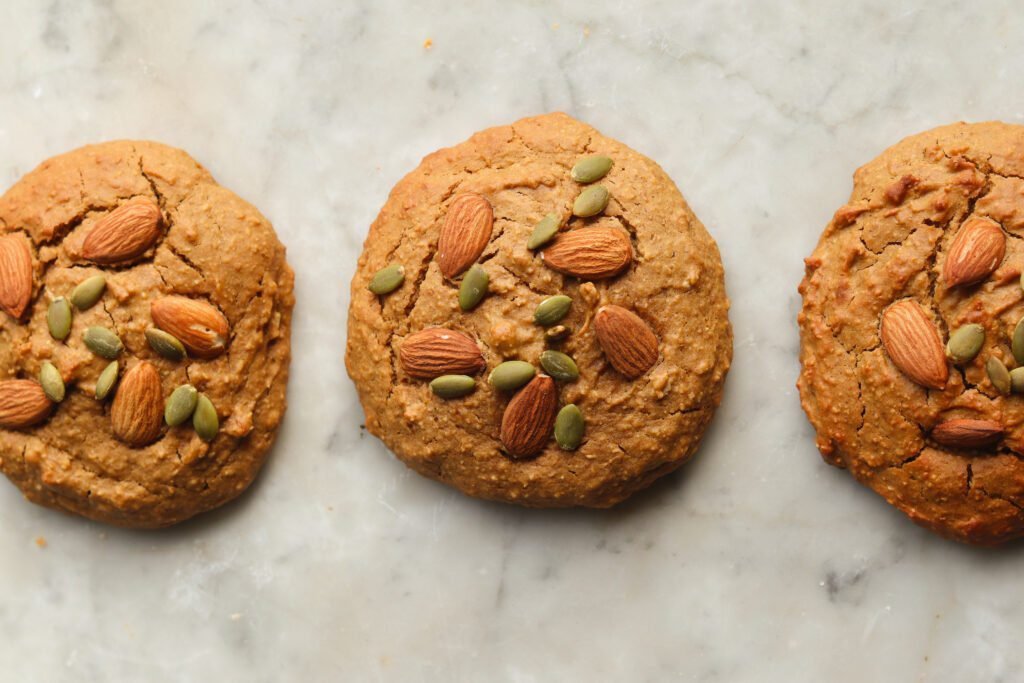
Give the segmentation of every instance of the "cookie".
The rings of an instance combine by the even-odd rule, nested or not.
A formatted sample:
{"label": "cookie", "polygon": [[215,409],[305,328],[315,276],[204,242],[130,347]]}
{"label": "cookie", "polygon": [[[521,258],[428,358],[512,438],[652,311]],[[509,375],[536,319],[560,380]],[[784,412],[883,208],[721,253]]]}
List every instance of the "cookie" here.
{"label": "cookie", "polygon": [[216,184],[209,173],[183,151],[150,142],[121,141],[84,147],[44,162],[0,198],[0,469],[33,502],[122,527],[164,527],[233,500],[254,480],[273,441],[285,408],[293,276],[271,225],[255,208]]}
{"label": "cookie", "polygon": [[366,413],[366,427],[412,469],[473,496],[537,507],[612,506],[681,465],[693,455],[719,402],[731,355],[732,336],[718,248],[665,173],[653,161],[563,114],[549,114],[482,131],[460,145],[431,154],[396,186],[370,229],[352,282],[346,361]]}
{"label": "cookie", "polygon": [[1024,258],[1024,127],[994,123],[949,125],[905,139],[856,172],[850,201],[836,212],[806,264],[800,325],[802,370],[798,384],[804,409],[817,432],[817,445],[827,462],[846,469],[917,523],[952,539],[990,546],[1024,535],[1024,394],[1024,326],[1019,324],[1024,314],[1021,274]]}

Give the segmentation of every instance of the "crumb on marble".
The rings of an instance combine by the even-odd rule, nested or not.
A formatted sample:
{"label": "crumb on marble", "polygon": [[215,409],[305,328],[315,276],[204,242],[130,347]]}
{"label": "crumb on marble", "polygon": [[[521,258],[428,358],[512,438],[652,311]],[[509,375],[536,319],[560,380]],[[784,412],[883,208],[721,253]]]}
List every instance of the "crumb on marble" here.
{"label": "crumb on marble", "polygon": [[423,44],[423,48],[426,50],[430,50],[431,49],[433,45],[433,40],[429,37],[424,40]]}
{"label": "crumb on marble", "polygon": [[553,24],[552,22],[551,28],[552,30],[556,31],[558,30],[560,26],[559,23],[555,22]]}
{"label": "crumb on marble", "polygon": [[584,26],[583,29],[583,35],[585,38],[590,36],[590,30],[589,26]]}
{"label": "crumb on marble", "polygon": [[46,548],[48,544],[46,539],[42,536],[38,536],[35,540],[35,544],[40,548]]}

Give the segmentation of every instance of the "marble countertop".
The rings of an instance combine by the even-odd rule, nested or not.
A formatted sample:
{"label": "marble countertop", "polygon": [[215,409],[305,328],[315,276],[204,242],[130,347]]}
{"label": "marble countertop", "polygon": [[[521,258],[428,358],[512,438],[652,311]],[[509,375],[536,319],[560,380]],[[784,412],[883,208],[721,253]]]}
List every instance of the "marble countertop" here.
{"label": "marble countertop", "polygon": [[[190,150],[225,185],[255,203],[275,223],[298,275],[290,410],[268,466],[250,492],[234,504],[171,530],[144,533],[113,529],[32,506],[0,480],[0,679],[14,681],[715,681],[1020,681],[1024,545],[985,552],[947,542],[919,529],[819,457],[796,395],[798,281],[822,227],[849,194],[852,170],[903,136],[953,120],[1024,120],[1024,16],[1015,2],[793,0],[789,2],[400,2],[396,0],[195,3],[13,0],[0,6],[0,185],[7,186],[47,157],[87,142],[126,137],[155,139]],[[565,110],[658,160],[721,245],[737,343],[724,403],[696,460],[649,491],[613,511],[530,511],[472,500],[411,473],[360,428],[364,417],[342,363],[348,285],[365,232],[393,184],[426,154],[483,128],[549,110]]]}

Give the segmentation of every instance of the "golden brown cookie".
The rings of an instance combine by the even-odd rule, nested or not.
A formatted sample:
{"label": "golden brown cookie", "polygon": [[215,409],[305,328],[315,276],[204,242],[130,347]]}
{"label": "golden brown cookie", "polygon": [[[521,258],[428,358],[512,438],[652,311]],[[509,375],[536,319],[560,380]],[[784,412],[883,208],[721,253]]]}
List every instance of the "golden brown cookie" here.
{"label": "golden brown cookie", "polygon": [[800,326],[802,372],[798,383],[805,411],[816,429],[818,448],[829,463],[847,469],[916,522],[946,536],[970,543],[993,545],[1024,535],[1024,394],[1024,334],[1021,272],[1024,258],[1024,127],[992,122],[946,126],[905,139],[856,172],[850,201],[837,211],[806,265]]}
{"label": "golden brown cookie", "polygon": [[162,528],[234,499],[252,482],[264,460],[285,409],[293,276],[271,225],[255,208],[216,184],[210,174],[184,152],[152,142],[120,141],[84,147],[44,162],[0,198],[0,469],[34,502],[121,526]]}
{"label": "golden brown cookie", "polygon": [[367,427],[413,469],[474,496],[539,507],[612,506],[680,465],[693,455],[718,403],[731,357],[731,331],[718,249],[669,178],[654,162],[564,114],[549,114],[482,131],[460,145],[431,154],[395,187],[369,232],[352,284],[346,361],[365,410]]}

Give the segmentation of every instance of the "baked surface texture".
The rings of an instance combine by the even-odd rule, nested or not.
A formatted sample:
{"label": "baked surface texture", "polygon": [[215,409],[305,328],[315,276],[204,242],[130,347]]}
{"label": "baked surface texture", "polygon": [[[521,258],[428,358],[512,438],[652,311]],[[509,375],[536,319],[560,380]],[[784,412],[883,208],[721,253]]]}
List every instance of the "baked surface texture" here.
{"label": "baked surface texture", "polygon": [[[67,394],[41,423],[0,429],[0,469],[31,501],[116,525],[149,528],[171,525],[234,499],[254,480],[272,443],[284,411],[289,358],[293,276],[272,226],[256,209],[216,183],[206,170],[183,151],[152,142],[120,141],[87,146],[47,160],[0,197],[0,235],[28,243],[32,266],[32,298],[22,317],[0,312],[0,371],[4,380],[36,380],[47,360],[59,369]],[[220,428],[210,442],[200,437],[190,421],[172,428],[163,423],[164,402],[177,386],[191,384],[215,406]],[[188,317],[180,307],[168,311],[159,327],[173,329],[189,347],[188,358],[173,360],[158,354],[147,340],[146,329],[155,327],[155,302],[194,302],[228,327],[217,334]],[[80,282],[98,274],[107,278],[101,298],[83,311],[73,306],[70,334],[62,341],[53,337],[47,318],[53,299],[70,296]],[[105,401],[96,399],[96,382],[111,361],[85,345],[84,336],[91,327],[102,327],[121,338],[120,380]],[[117,249],[145,230],[132,232],[109,217],[127,205],[146,207],[157,216],[156,229],[141,245],[142,253],[125,255]]]}
{"label": "baked surface texture", "polygon": [[[668,176],[656,163],[564,114],[555,113],[485,130],[459,145],[433,153],[396,185],[368,234],[351,288],[346,361],[366,414],[366,426],[412,469],[475,496],[535,507],[612,506],[681,465],[694,454],[718,404],[731,358],[732,340],[722,267],[717,247]],[[444,278],[438,252],[439,237],[455,199],[482,196],[493,209],[493,223],[477,261],[489,277],[488,293],[473,310],[462,311],[458,301],[459,277]],[[486,366],[474,374],[477,388],[469,395],[446,401],[435,395],[422,377],[411,376],[404,364],[410,336],[435,326],[466,334],[479,349]],[[575,403],[585,418],[585,434],[577,450],[564,450],[549,435],[547,382],[538,360],[544,350],[558,350],[572,357],[580,372],[577,381],[556,382],[558,407]],[[632,356],[629,345],[616,348],[620,365],[633,379],[613,367],[596,336],[604,305],[638,315],[636,324],[627,312],[607,324],[641,346],[652,338],[657,346]],[[517,393],[497,391],[488,381],[488,374],[503,361],[522,360],[538,366],[538,379]],[[564,339],[552,340],[532,316],[540,303],[554,294],[572,298]],[[570,172],[580,158],[604,154],[614,162],[609,172],[594,183],[574,182]],[[394,263],[405,267],[405,282],[391,294],[379,297],[366,289],[376,271]],[[572,216],[576,197],[595,184],[610,191],[608,206],[594,217]],[[562,226],[554,241],[535,251],[526,247],[536,225],[553,212]],[[617,271],[624,248],[629,264]],[[561,271],[586,273],[579,278]]]}
{"label": "baked surface texture", "polygon": [[[800,320],[802,370],[798,384],[804,409],[817,432],[817,444],[826,462],[846,469],[918,523],[945,536],[973,544],[994,545],[1024,535],[1024,397],[1012,391],[1006,373],[1024,362],[1014,357],[1011,339],[1024,313],[1021,280],[1024,255],[1024,127],[994,122],[975,124],[956,123],[907,138],[855,172],[851,200],[835,214],[806,264]],[[969,326],[978,340],[968,353],[963,351]]]}

